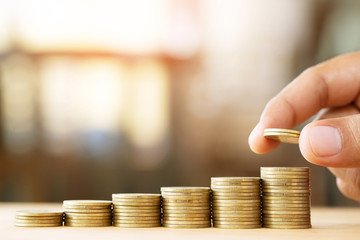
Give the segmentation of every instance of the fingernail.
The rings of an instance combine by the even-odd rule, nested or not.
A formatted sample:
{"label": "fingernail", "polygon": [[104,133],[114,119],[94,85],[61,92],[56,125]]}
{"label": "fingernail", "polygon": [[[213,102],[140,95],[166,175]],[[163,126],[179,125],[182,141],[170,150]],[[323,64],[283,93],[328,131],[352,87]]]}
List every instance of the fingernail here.
{"label": "fingernail", "polygon": [[342,148],[342,141],[340,133],[338,129],[333,127],[327,126],[315,126],[311,128],[309,136],[310,138],[310,144],[312,148],[314,154],[320,157],[327,157],[339,154],[341,152]]}

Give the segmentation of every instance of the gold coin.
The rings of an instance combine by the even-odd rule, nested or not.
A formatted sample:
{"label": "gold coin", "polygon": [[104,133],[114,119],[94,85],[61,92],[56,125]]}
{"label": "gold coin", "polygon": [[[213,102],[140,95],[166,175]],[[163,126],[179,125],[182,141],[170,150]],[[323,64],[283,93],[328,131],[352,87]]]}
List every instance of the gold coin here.
{"label": "gold coin", "polygon": [[260,167],[260,171],[265,171],[282,172],[309,172],[310,170],[310,168],[308,167]]}
{"label": "gold coin", "polygon": [[213,218],[213,220],[219,222],[223,221],[230,222],[261,222],[261,217],[215,217],[217,218]]}
{"label": "gold coin", "polygon": [[112,203],[112,201],[104,200],[64,200],[62,204],[72,206],[83,205],[100,206],[110,206]]}
{"label": "gold coin", "polygon": [[210,208],[210,206],[208,205],[204,206],[199,206],[195,207],[189,206],[191,207],[185,206],[186,207],[180,206],[181,207],[177,206],[164,206],[163,208],[167,210],[188,210],[192,211],[201,210],[209,210]]}
{"label": "gold coin", "polygon": [[85,224],[79,223],[69,223],[65,222],[64,226],[75,227],[106,227],[111,226],[111,223],[94,223],[96,224],[88,223],[83,223]]}
{"label": "gold coin", "polygon": [[17,216],[16,214],[15,219],[24,220],[54,220],[63,219],[63,216],[53,216],[55,217],[47,216]]}
{"label": "gold coin", "polygon": [[294,193],[299,194],[305,194],[309,193],[309,195],[311,191],[308,189],[303,190],[295,189],[296,190],[290,189],[285,189],[287,190],[281,189],[263,189],[263,192],[268,193],[283,193],[290,194]]}
{"label": "gold coin", "polygon": [[254,213],[259,214],[260,212],[260,210],[258,209],[256,210],[240,210],[236,211],[230,210],[217,210],[213,211],[213,213],[217,213],[230,214],[250,214]]}
{"label": "gold coin", "polygon": [[240,224],[236,224],[232,225],[228,224],[214,223],[214,227],[216,228],[233,229],[246,229],[261,228],[262,225],[260,224],[243,224],[245,225]]}
{"label": "gold coin", "polygon": [[256,182],[260,181],[260,178],[258,177],[211,177],[211,181],[218,182]]}
{"label": "gold coin", "polygon": [[161,194],[143,193],[115,193],[117,194],[112,194],[113,199],[114,198],[131,199],[159,199],[161,196]]}
{"label": "gold coin", "polygon": [[163,208],[166,207],[181,207],[179,208],[186,207],[209,207],[210,205],[210,201],[206,203],[167,203],[165,202],[162,204]]}
{"label": "gold coin", "polygon": [[103,217],[76,217],[68,216],[67,215],[66,220],[73,220],[71,219],[76,220],[107,220],[112,218],[111,216]]}
{"label": "gold coin", "polygon": [[261,203],[260,199],[252,200],[218,200],[214,199],[213,201],[213,205],[214,203],[217,204],[215,203],[223,204],[236,205],[240,205],[249,203],[253,204],[257,203]]}
{"label": "gold coin", "polygon": [[299,214],[310,214],[310,210],[293,210],[289,211],[288,209],[288,211],[272,210],[264,210],[263,208],[262,212],[265,214],[271,214],[275,215],[277,214],[281,215],[292,214],[294,215]]}
{"label": "gold coin", "polygon": [[114,204],[114,208],[112,209],[130,209],[134,210],[132,209],[141,210],[156,210],[160,208],[160,205],[146,206],[134,206],[120,205]]}
{"label": "gold coin", "polygon": [[169,224],[184,224],[188,225],[187,224],[191,225],[195,224],[196,225],[209,224],[211,223],[210,219],[206,220],[179,220],[181,221],[177,220],[170,220],[166,219],[165,221],[164,219],[164,223]]}
{"label": "gold coin", "polygon": [[263,209],[286,209],[290,210],[303,209],[310,209],[310,205],[308,204],[271,204],[265,203],[267,204],[263,204]]}
{"label": "gold coin", "polygon": [[208,187],[161,187],[161,192],[206,192],[210,190],[210,188]]}
{"label": "gold coin", "polygon": [[106,213],[67,213],[66,212],[65,217],[107,217],[112,215],[112,213],[110,212]]}
{"label": "gold coin", "polygon": [[50,224],[46,223],[15,223],[15,226],[20,227],[55,227],[62,226],[62,221],[60,224],[60,222],[58,223],[48,223]]}
{"label": "gold coin", "polygon": [[165,212],[164,211],[163,216],[168,217],[199,217],[203,218],[201,217],[206,217],[210,216],[210,213],[177,213]]}
{"label": "gold coin", "polygon": [[309,225],[311,224],[308,220],[308,222],[303,221],[305,222],[264,222],[264,224],[269,225],[280,225],[295,226]]}
{"label": "gold coin", "polygon": [[238,190],[234,189],[213,189],[212,193],[213,197],[215,195],[230,195],[232,194],[240,196],[255,196],[260,194],[260,187],[256,188],[258,189],[247,189],[243,190],[239,189]]}
{"label": "gold coin", "polygon": [[115,213],[145,213],[143,214],[152,213],[160,213],[160,207],[159,209],[153,210],[145,210],[129,209],[131,210],[127,209],[117,209],[112,212]]}
{"label": "gold coin", "polygon": [[202,224],[198,225],[192,224],[188,225],[190,224],[185,225],[187,224],[169,224],[163,223],[164,228],[165,227],[172,228],[207,228],[211,227],[211,226],[210,222],[209,224]]}
{"label": "gold coin", "polygon": [[98,210],[84,209],[64,209],[65,214],[70,213],[111,213],[111,209],[102,210]]}
{"label": "gold coin", "polygon": [[16,216],[32,216],[36,217],[41,216],[61,216],[65,213],[63,211],[59,211],[45,210],[19,210],[17,211],[16,212]]}
{"label": "gold coin", "polygon": [[276,193],[270,192],[272,193],[267,192],[263,192],[263,196],[267,196],[280,197],[310,197],[310,193],[284,193],[286,192],[282,193]]}
{"label": "gold coin", "polygon": [[244,218],[248,217],[253,218],[262,216],[260,212],[256,213],[255,211],[255,213],[239,214],[233,213],[235,214],[228,213],[214,212],[213,215],[214,218]]}
{"label": "gold coin", "polygon": [[148,206],[152,206],[157,207],[155,206],[160,206],[160,201],[156,203],[157,202],[144,202],[140,203],[136,202],[129,202],[121,201],[123,202],[118,201],[114,201],[114,205],[119,206],[140,206],[144,207]]}
{"label": "gold coin", "polygon": [[149,199],[139,199],[141,200],[137,199],[113,199],[113,203],[121,203],[119,204],[134,203],[131,205],[135,205],[150,204],[160,204],[160,199],[153,200]]}
{"label": "gold coin", "polygon": [[263,227],[268,228],[285,229],[305,229],[313,227],[310,225],[312,224],[298,225],[289,225],[273,224],[264,224]]}
{"label": "gold coin", "polygon": [[261,177],[264,179],[295,179],[299,180],[300,179],[309,180],[309,176],[305,176],[289,175],[275,175],[263,174],[262,172]]}
{"label": "gold coin", "polygon": [[130,217],[116,216],[118,217],[114,217],[113,220],[120,221],[153,221],[151,222],[159,221],[161,220],[161,216],[155,217],[138,216],[136,217]]}
{"label": "gold coin", "polygon": [[226,185],[220,186],[216,185],[212,185],[211,188],[212,191],[217,190],[222,190],[235,191],[239,191],[243,190],[244,191],[246,190],[251,191],[255,191],[259,189],[260,189],[260,184],[256,184],[258,185],[249,185],[245,186],[245,185],[240,186],[236,185],[230,185],[224,186]]}
{"label": "gold coin", "polygon": [[280,131],[269,128],[264,130],[264,137],[268,139],[284,143],[298,144],[299,142],[300,131],[299,133],[298,130],[295,134],[293,130],[284,131],[287,129],[283,129],[283,131]]}
{"label": "gold coin", "polygon": [[88,220],[80,219],[81,220],[77,219],[66,219],[65,222],[65,224],[104,224],[111,225],[112,221],[111,219],[103,220],[99,220],[89,219],[91,220],[87,219]]}
{"label": "gold coin", "polygon": [[211,209],[214,211],[228,210],[229,211],[260,211],[261,207],[260,206],[252,207],[242,207],[244,206],[236,207],[228,207],[224,206],[226,207],[220,206],[215,206]]}
{"label": "gold coin", "polygon": [[262,201],[274,201],[291,202],[308,202],[310,201],[310,197],[308,194],[304,196],[273,196],[269,195],[269,196],[266,195],[262,196]]}
{"label": "gold coin", "polygon": [[311,219],[309,218],[302,219],[292,218],[276,218],[268,217],[264,217],[263,219],[264,223],[265,221],[270,222],[279,222],[279,224],[282,222],[296,222],[298,223],[307,222],[307,223],[311,221]]}
{"label": "gold coin", "polygon": [[135,216],[148,216],[146,217],[155,216],[160,216],[161,213],[160,212],[152,213],[138,213],[130,212],[132,213],[127,212],[123,213],[125,212],[114,212],[113,215],[116,216],[130,216],[128,217]]}
{"label": "gold coin", "polygon": [[208,203],[210,202],[210,198],[195,199],[183,198],[178,198],[174,199],[164,198],[163,200],[163,204],[166,203],[197,203],[201,204]]}
{"label": "gold coin", "polygon": [[178,221],[199,221],[197,220],[202,221],[210,221],[211,219],[211,217],[210,216],[204,217],[171,217],[165,216],[164,215],[163,220]]}
{"label": "gold coin", "polygon": [[264,191],[265,190],[280,190],[285,191],[289,190],[293,191],[298,190],[302,190],[302,191],[306,190],[310,191],[311,190],[309,186],[285,186],[287,187],[283,186],[263,186],[262,190]]}
{"label": "gold coin", "polygon": [[45,219],[47,220],[41,219],[30,219],[32,220],[25,219],[27,220],[23,219],[15,219],[15,222],[20,223],[50,223],[48,224],[53,223],[57,223],[62,222],[62,218],[60,219],[50,219],[52,220]]}
{"label": "gold coin", "polygon": [[160,217],[159,219],[150,219],[152,220],[146,219],[148,220],[142,219],[137,219],[133,220],[129,219],[114,219],[114,222],[118,223],[122,224],[120,223],[129,224],[137,224],[135,223],[140,224],[153,224],[160,223],[161,221]]}
{"label": "gold coin", "polygon": [[168,209],[164,209],[164,212],[171,213],[190,213],[188,214],[195,213],[210,213],[210,206],[208,209],[200,210],[180,210]]}
{"label": "gold coin", "polygon": [[161,225],[160,223],[156,223],[140,224],[129,224],[119,223],[115,223],[112,225],[116,227],[127,228],[145,228],[160,227]]}
{"label": "gold coin", "polygon": [[273,214],[263,213],[263,218],[297,218],[306,219],[310,218],[310,214]]}

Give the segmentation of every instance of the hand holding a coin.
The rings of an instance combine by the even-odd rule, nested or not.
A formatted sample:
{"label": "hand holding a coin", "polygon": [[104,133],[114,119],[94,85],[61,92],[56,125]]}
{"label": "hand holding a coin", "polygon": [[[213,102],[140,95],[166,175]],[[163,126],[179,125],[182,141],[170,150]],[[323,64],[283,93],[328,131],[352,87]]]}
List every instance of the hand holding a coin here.
{"label": "hand holding a coin", "polygon": [[304,127],[299,138],[299,144],[301,152],[306,159],[315,164],[329,167],[331,172],[337,176],[337,183],[340,190],[344,195],[360,202],[360,101],[360,52],[355,52],[337,57],[319,64],[306,70],[287,86],[266,105],[259,122],[249,137],[249,145],[255,153],[262,154],[270,152],[278,146],[279,142],[264,138],[264,130],[268,128],[275,128],[290,129],[305,121],[320,111],[318,118]]}

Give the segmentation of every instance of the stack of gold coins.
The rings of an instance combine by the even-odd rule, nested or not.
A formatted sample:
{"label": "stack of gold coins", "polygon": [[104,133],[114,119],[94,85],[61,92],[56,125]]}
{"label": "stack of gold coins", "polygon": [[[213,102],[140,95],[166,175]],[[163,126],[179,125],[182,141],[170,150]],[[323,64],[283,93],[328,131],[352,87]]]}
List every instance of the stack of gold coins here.
{"label": "stack of gold coins", "polygon": [[310,204],[310,170],[306,167],[297,168],[277,167],[261,167],[262,191],[262,200],[263,222],[264,227],[273,228],[302,229],[300,228],[311,228]]}
{"label": "stack of gold coins", "polygon": [[112,202],[103,200],[67,200],[63,202],[63,206],[65,214],[65,226],[80,227],[103,227],[112,225]]}
{"label": "stack of gold coins", "polygon": [[261,201],[260,178],[256,177],[211,177],[212,203],[212,210],[213,226],[219,228],[257,228],[261,227]]}
{"label": "stack of gold coins", "polygon": [[117,227],[140,228],[157,227],[161,226],[161,194],[131,193],[121,193],[119,194],[112,194],[113,204],[113,225]]}
{"label": "stack of gold coins", "polygon": [[210,196],[210,187],[162,187],[161,190],[162,199],[163,215],[163,226],[167,227],[176,228],[203,228],[211,226]]}
{"label": "stack of gold coins", "polygon": [[37,210],[20,210],[16,212],[15,221],[15,226],[24,227],[51,227],[62,226],[63,224],[63,217],[64,213],[61,211],[38,210]]}

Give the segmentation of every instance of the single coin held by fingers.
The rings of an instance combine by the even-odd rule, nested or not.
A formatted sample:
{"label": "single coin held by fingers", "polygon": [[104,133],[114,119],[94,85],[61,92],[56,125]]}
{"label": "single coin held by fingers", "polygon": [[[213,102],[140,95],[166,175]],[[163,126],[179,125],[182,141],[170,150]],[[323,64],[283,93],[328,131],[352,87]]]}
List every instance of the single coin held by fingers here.
{"label": "single coin held by fingers", "polygon": [[297,144],[299,143],[300,131],[288,129],[272,128],[268,128],[264,130],[264,137],[268,139],[284,143]]}

